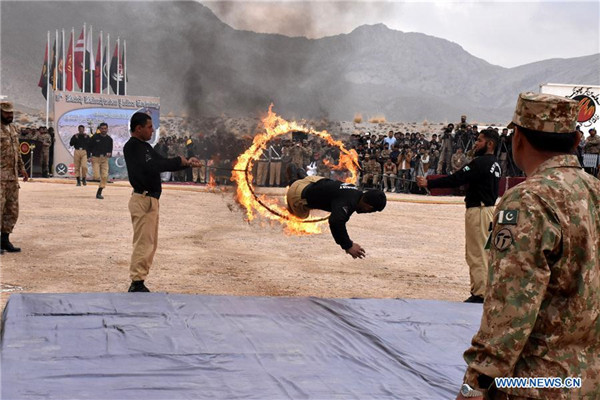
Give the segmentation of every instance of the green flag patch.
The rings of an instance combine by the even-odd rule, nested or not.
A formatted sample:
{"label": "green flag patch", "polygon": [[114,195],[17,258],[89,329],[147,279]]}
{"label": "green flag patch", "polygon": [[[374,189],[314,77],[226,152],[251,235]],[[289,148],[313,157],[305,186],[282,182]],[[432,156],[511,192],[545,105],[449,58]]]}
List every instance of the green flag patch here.
{"label": "green flag patch", "polygon": [[509,225],[516,225],[518,220],[519,210],[501,210],[498,214],[498,224]]}

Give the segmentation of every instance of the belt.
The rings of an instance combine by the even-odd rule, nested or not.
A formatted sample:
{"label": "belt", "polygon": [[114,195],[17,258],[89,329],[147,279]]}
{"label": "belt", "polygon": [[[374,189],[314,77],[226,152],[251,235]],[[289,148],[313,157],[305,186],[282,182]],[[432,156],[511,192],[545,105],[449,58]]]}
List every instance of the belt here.
{"label": "belt", "polygon": [[161,193],[157,192],[139,191],[134,189],[133,193],[140,194],[147,197],[152,197],[159,200]]}

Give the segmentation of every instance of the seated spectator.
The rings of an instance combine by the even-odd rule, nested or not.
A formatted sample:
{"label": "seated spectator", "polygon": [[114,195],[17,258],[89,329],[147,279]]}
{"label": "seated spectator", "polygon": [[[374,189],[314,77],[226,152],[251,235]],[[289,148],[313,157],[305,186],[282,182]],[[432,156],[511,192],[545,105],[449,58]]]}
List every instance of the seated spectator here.
{"label": "seated spectator", "polygon": [[365,154],[365,161],[363,169],[364,172],[362,182],[362,186],[365,187],[371,180],[373,187],[376,187],[379,181],[381,174],[381,165],[373,158],[369,154]]}
{"label": "seated spectator", "polygon": [[392,191],[396,193],[396,188],[397,166],[390,157],[383,166],[383,180],[384,190],[388,192]]}
{"label": "seated spectator", "polygon": [[454,173],[461,169],[465,164],[466,158],[463,152],[463,149],[459,147],[453,155],[451,159],[451,165],[452,173]]}

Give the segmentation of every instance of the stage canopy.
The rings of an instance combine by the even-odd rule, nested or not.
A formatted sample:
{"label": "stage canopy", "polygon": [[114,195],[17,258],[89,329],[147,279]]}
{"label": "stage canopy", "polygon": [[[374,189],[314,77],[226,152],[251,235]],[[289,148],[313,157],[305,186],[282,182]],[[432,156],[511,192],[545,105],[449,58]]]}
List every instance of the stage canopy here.
{"label": "stage canopy", "polygon": [[6,399],[315,399],[451,399],[457,394],[466,366],[461,356],[480,324],[482,305],[423,300],[200,296],[157,293],[143,294],[88,293],[84,294],[12,294],[3,315],[1,396]]}

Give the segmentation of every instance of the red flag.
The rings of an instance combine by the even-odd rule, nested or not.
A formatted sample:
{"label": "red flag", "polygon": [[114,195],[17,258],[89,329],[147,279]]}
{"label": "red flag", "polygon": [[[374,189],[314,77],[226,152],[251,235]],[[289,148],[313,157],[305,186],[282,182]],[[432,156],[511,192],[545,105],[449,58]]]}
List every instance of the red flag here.
{"label": "red flag", "polygon": [[83,82],[82,78],[83,72],[84,44],[84,32],[82,29],[80,36],[75,45],[74,54],[74,58],[75,78],[80,88],[84,87],[83,86]]}
{"label": "red flag", "polygon": [[100,80],[102,69],[101,60],[102,58],[101,39],[100,37],[98,38],[97,55],[96,53],[95,68],[93,73],[94,75],[94,82],[93,86],[94,90],[92,90],[96,93],[101,93],[100,86]]}
{"label": "red flag", "polygon": [[45,55],[44,60],[41,76],[39,81],[38,86],[42,88],[42,93],[46,99],[47,95],[47,90],[48,68],[48,43],[46,43]]}
{"label": "red flag", "polygon": [[66,63],[65,67],[66,79],[66,85],[65,89],[68,91],[72,91],[73,89],[72,70],[73,72],[73,50],[72,46],[73,40],[72,41],[73,34],[71,34],[71,37],[69,41],[69,44]]}

